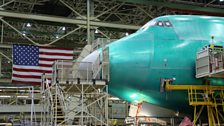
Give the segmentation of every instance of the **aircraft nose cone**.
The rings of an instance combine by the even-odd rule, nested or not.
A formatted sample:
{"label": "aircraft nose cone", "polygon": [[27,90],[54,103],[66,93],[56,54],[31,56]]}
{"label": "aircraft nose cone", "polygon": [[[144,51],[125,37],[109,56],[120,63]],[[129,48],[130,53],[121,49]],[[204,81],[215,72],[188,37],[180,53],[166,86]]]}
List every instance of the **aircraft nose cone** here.
{"label": "aircraft nose cone", "polygon": [[84,58],[81,62],[88,62],[92,63],[96,61],[97,59],[98,57],[99,59],[100,52],[97,50],[96,50]]}
{"label": "aircraft nose cone", "polygon": [[100,59],[99,60],[100,52],[97,50],[95,50],[95,51],[88,55],[83,59],[82,58],[81,62],[74,66],[78,67],[73,69],[77,69],[78,71],[78,73],[77,74],[80,79],[93,79],[93,70],[98,67],[96,66],[99,65]]}

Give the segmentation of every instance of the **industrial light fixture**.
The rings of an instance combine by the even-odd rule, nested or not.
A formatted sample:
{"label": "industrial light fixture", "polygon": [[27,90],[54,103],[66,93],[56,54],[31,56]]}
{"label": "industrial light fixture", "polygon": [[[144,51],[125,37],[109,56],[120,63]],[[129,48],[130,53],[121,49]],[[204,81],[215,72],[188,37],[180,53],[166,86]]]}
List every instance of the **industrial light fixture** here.
{"label": "industrial light fixture", "polygon": [[57,40],[59,37],[57,34],[56,36]]}
{"label": "industrial light fixture", "polygon": [[30,96],[16,96],[19,98],[28,98]]}
{"label": "industrial light fixture", "polygon": [[96,29],[95,32],[96,34],[100,32]]}
{"label": "industrial light fixture", "polygon": [[5,95],[1,95],[0,98],[10,98],[12,96]]}
{"label": "industrial light fixture", "polygon": [[62,27],[62,30],[65,31],[67,29],[64,27]]}
{"label": "industrial light fixture", "polygon": [[127,32],[124,34],[127,36],[130,34]]}
{"label": "industrial light fixture", "polygon": [[27,34],[24,33],[21,35],[25,36]]}
{"label": "industrial light fixture", "polygon": [[31,24],[29,23],[28,22],[26,26],[28,27],[31,27]]}
{"label": "industrial light fixture", "polygon": [[218,1],[223,2],[224,0],[220,0]]}

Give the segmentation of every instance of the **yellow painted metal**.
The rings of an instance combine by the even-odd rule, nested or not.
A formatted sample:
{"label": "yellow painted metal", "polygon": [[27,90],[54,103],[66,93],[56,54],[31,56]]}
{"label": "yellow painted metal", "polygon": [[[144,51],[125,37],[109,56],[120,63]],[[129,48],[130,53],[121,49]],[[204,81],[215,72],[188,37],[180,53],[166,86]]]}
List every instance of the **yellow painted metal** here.
{"label": "yellow painted metal", "polygon": [[212,90],[224,90],[224,86],[220,86],[206,85],[186,85],[180,84],[172,85],[171,82],[166,82],[165,88],[167,89],[165,90],[186,90],[190,89],[201,90],[207,90],[205,89],[209,90],[207,89]]}
{"label": "yellow painted metal", "polygon": [[[209,85],[208,81],[205,85],[178,85],[180,84],[173,85],[171,80],[165,80],[165,89],[168,90],[186,90],[188,91],[188,95],[189,105],[194,106],[194,119],[193,123],[196,124],[198,119],[200,116],[205,106],[207,107],[208,120],[209,126],[215,126],[213,125],[220,126],[220,119],[223,120],[224,120],[224,115],[222,114],[224,111],[224,86],[217,86]],[[200,109],[198,113],[197,112],[197,107],[199,107],[200,105]],[[219,109],[218,108],[222,107],[221,113]]]}
{"label": "yellow painted metal", "polygon": [[197,112],[197,106],[194,106],[194,122],[193,123],[195,124],[199,118],[204,108],[204,106],[201,106],[201,107],[198,113]]}
{"label": "yellow painted metal", "polygon": [[222,120],[224,120],[224,116],[219,112],[218,113],[219,115]]}

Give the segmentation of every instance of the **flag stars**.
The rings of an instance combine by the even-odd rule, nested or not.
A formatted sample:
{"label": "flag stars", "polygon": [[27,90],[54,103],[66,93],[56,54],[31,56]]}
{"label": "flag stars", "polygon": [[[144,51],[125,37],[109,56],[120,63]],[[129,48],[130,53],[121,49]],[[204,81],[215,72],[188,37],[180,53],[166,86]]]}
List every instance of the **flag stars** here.
{"label": "flag stars", "polygon": [[36,66],[38,65],[39,55],[39,48],[36,46],[25,46],[17,45],[13,45],[13,56],[14,56],[13,58],[14,64],[19,65],[24,65],[31,66],[29,65]]}

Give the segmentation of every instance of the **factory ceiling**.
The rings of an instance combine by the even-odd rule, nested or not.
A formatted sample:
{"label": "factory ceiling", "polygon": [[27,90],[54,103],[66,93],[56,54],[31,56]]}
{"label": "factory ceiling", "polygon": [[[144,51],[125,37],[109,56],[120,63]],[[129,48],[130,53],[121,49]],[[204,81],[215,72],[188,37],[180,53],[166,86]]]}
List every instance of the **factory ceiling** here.
{"label": "factory ceiling", "polygon": [[217,0],[90,0],[89,13],[89,19],[87,12],[87,0],[0,0],[0,33],[1,37],[0,44],[0,51],[2,62],[2,66],[4,66],[0,73],[0,77],[10,77],[11,73],[11,50],[10,45],[14,43],[25,44],[23,43],[29,44],[62,47],[72,47],[76,50],[81,50],[84,45],[86,45],[89,40],[87,36],[87,25],[89,23],[91,40],[101,37],[105,37],[111,39],[117,39],[134,32],[141,26],[153,18],[164,15],[187,14],[214,15],[224,16],[224,2]]}

